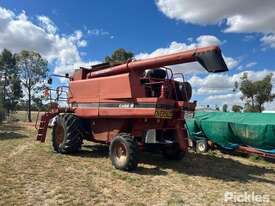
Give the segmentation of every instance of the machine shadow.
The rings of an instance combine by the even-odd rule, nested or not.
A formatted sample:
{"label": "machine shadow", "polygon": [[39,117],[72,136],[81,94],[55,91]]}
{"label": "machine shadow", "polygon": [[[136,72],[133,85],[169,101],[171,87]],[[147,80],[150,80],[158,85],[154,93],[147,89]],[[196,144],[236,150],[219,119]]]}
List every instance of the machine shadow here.
{"label": "machine shadow", "polygon": [[108,146],[106,145],[100,144],[96,144],[94,145],[83,145],[81,151],[75,155],[83,157],[100,158],[107,158],[109,154]]}
{"label": "machine shadow", "polygon": [[16,132],[23,129],[22,127],[14,124],[4,124],[0,126],[0,141],[5,140],[15,139],[24,138],[28,138],[29,136],[25,134],[20,133],[22,132]]}
{"label": "machine shadow", "polygon": [[[226,181],[232,181],[243,182],[254,181],[266,183],[275,184],[275,180],[271,180],[260,177],[265,174],[275,174],[275,170],[262,167],[255,165],[247,165],[233,159],[221,157],[210,155],[205,155],[193,153],[187,153],[183,160],[179,161],[166,160],[159,154],[144,152],[140,156],[140,163],[137,169],[133,173],[144,175],[167,175],[168,173],[165,169],[169,169],[181,174],[196,176],[206,177]],[[97,144],[95,145],[84,145],[82,151],[76,156],[80,156],[86,158],[108,158],[108,146],[104,145]]]}
{"label": "machine shadow", "polygon": [[247,182],[252,180],[265,183],[275,184],[275,181],[262,178],[259,176],[266,174],[275,174],[275,170],[257,166],[258,165],[247,165],[235,160],[228,158],[220,157],[209,155],[205,155],[194,153],[189,153],[185,156],[183,160],[179,161],[175,161],[167,160],[163,159],[161,155],[153,155],[146,153],[142,155],[140,162],[145,164],[154,165],[162,170],[169,169],[179,173],[194,176],[198,176],[205,177],[227,181]]}

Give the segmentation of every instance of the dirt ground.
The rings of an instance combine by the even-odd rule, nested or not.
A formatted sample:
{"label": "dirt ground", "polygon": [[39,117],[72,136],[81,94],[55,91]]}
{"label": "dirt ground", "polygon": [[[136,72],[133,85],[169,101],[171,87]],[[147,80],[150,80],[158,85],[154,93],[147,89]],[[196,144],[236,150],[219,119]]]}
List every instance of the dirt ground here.
{"label": "dirt ground", "polygon": [[[78,155],[61,155],[52,151],[50,139],[44,144],[35,141],[35,131],[32,126],[19,123],[0,125],[0,205],[128,205],[135,206],[149,205],[234,205],[234,202],[224,202],[224,192],[233,192],[237,194],[246,194],[269,195],[269,202],[259,205],[275,205],[275,163],[263,161],[255,161],[246,158],[226,155],[217,152],[205,155],[196,154],[190,151],[181,162],[173,162],[163,159],[159,154],[142,153],[141,162],[137,170],[131,173],[116,170],[112,168],[108,155],[108,147],[86,142]],[[250,205],[253,203],[241,203],[240,205]]]}

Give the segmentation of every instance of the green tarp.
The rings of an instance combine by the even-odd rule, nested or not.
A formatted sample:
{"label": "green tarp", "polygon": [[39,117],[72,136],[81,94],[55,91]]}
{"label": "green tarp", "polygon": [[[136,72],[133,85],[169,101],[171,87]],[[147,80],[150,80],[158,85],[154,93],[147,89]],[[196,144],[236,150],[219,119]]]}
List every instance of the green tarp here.
{"label": "green tarp", "polygon": [[233,144],[245,145],[265,150],[275,150],[275,114],[261,113],[244,113],[222,112],[196,112],[194,118],[186,120],[188,133],[191,139],[196,139],[207,138],[213,142],[223,147],[229,147]]}

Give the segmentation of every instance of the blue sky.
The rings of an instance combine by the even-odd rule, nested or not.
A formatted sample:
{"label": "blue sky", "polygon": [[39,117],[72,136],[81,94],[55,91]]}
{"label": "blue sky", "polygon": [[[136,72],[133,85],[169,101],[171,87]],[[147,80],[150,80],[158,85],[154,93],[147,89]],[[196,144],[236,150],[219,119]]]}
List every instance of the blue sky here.
{"label": "blue sky", "polygon": [[[233,82],[238,80],[242,72],[247,71],[253,80],[259,79],[268,73],[275,71],[274,64],[275,40],[275,17],[274,13],[275,5],[274,1],[268,0],[261,4],[257,0],[229,1],[221,1],[207,0],[203,2],[196,0],[165,0],[151,1],[147,0],[131,1],[122,0],[110,1],[105,0],[91,1],[68,1],[62,0],[56,1],[24,0],[20,1],[10,0],[0,0],[0,49],[7,48],[15,52],[25,49],[35,50],[41,53],[50,63],[51,70],[60,73],[71,71],[80,65],[87,65],[102,61],[106,55],[110,55],[114,50],[121,47],[133,52],[139,58],[145,58],[206,45],[213,44],[219,44],[230,67],[229,74],[208,74],[195,66],[175,67],[175,71],[184,71],[194,87],[194,99],[199,100],[201,104],[220,105],[237,103],[241,104],[239,91],[232,93]],[[275,109],[274,104],[269,104],[267,109]]]}

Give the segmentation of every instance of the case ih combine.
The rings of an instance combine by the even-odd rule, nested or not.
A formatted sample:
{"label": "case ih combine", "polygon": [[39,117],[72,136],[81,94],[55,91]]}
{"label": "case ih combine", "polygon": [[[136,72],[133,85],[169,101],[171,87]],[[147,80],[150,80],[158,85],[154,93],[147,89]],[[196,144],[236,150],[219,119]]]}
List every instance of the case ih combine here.
{"label": "case ih combine", "polygon": [[76,70],[70,78],[68,90],[68,107],[58,107],[56,103],[48,112],[42,115],[38,131],[37,140],[45,142],[46,134],[49,122],[53,117],[57,116],[56,120],[52,129],[52,144],[55,151],[61,153],[73,153],[79,151],[84,140],[92,141],[109,145],[109,152],[112,163],[115,168],[123,170],[132,170],[136,168],[139,160],[139,152],[149,146],[157,147],[163,153],[164,157],[171,159],[180,159],[188,149],[188,141],[187,132],[185,128],[185,112],[195,110],[196,102],[190,102],[192,91],[190,84],[182,79],[182,81],[175,81],[173,73],[167,66],[172,65],[193,62],[198,62],[209,72],[223,72],[228,70],[221,54],[221,50],[215,46],[211,46],[143,60],[128,60],[125,64],[111,65],[106,63],[93,66],[90,68],[81,68]]}

